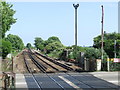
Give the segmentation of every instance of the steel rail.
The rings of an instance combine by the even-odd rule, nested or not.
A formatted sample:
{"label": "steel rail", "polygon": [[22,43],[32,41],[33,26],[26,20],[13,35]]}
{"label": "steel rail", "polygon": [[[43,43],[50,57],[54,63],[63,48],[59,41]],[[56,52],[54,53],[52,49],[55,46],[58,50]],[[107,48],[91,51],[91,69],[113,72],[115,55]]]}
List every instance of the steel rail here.
{"label": "steel rail", "polygon": [[[91,86],[87,84],[82,81],[81,81],[69,74],[64,72],[64,74],[65,74],[71,77],[79,82],[81,82],[86,85],[90,87],[90,88],[94,88],[92,87]],[[42,56],[41,53],[40,56]],[[32,51],[31,50],[31,52],[32,52]],[[39,53],[38,52],[38,54],[39,54]],[[43,56],[43,58],[44,58],[44,57]],[[58,72],[58,74],[59,74],[59,73]],[[51,78],[52,78],[52,77],[51,76]]]}
{"label": "steel rail", "polygon": [[[63,86],[59,83],[52,77],[47,74],[44,70],[41,71],[47,75],[45,76],[47,76],[51,79],[64,90],[65,90]],[[85,83],[84,82],[77,79],[71,75],[67,73],[63,73],[71,77],[79,82],[81,82],[86,85],[92,88],[94,88],[89,85]],[[59,72],[58,75],[60,75]],[[43,69],[42,67],[41,69]],[[32,57],[32,59],[33,59],[33,58]]]}
{"label": "steel rail", "polygon": [[33,73],[32,72],[32,71],[29,66],[27,60],[25,58],[25,52],[23,50],[23,55],[25,64],[29,72],[30,74],[31,72],[32,77],[36,84],[39,89],[41,90],[41,86],[40,85],[37,81]]}
{"label": "steel rail", "polygon": [[[64,72],[65,71],[61,71],[57,68],[56,68],[50,64],[46,62],[35,54],[34,54],[36,57],[51,67],[56,70],[60,72]],[[46,58],[46,60],[47,60],[47,59]],[[48,61],[49,61],[49,60],[48,59]],[[50,62],[51,62],[51,61],[50,60]],[[53,62],[52,61],[52,63],[53,63]],[[56,65],[56,64],[55,63],[55,65]],[[59,65],[58,64],[58,66],[59,66]],[[63,68],[63,67],[62,66],[62,68]]]}
{"label": "steel rail", "polygon": [[94,88],[93,87],[85,83],[84,82],[79,80],[71,75],[67,73],[64,74],[66,74],[79,82],[81,82],[86,85],[90,87],[90,88]]}
{"label": "steel rail", "polygon": [[[79,80],[68,73],[64,73],[70,76],[80,82],[81,82],[86,85],[93,89],[96,89],[91,86],[87,84],[80,80]],[[114,87],[110,86],[108,86],[112,88]]]}
{"label": "steel rail", "polygon": [[31,59],[36,66],[43,72],[47,69],[47,68],[40,63],[36,60],[29,54],[28,54]]}
{"label": "steel rail", "polygon": [[[47,76],[52,80],[60,87],[64,90],[65,90],[63,86],[53,78],[47,74],[45,70],[42,68],[39,69],[44,73],[45,73],[46,77]],[[36,60],[32,57],[31,59],[34,59],[33,62]],[[39,64],[41,65],[40,62]],[[38,63],[37,62],[37,64],[38,64]]]}
{"label": "steel rail", "polygon": [[76,71],[74,69],[68,66],[61,63],[57,62],[54,60],[53,60],[50,58],[41,54],[37,52],[35,52],[35,53],[48,60],[52,62],[57,65],[58,65],[70,71]]}

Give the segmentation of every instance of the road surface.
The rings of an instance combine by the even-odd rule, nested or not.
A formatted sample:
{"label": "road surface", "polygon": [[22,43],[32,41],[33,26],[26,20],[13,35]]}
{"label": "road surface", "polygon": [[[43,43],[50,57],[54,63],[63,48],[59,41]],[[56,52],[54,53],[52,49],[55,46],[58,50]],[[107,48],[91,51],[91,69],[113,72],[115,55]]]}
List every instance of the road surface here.
{"label": "road surface", "polygon": [[[18,81],[16,77],[16,82],[18,86],[18,87],[15,88],[23,88],[34,89],[32,88],[36,89],[40,90],[40,89],[44,90],[45,89],[52,89],[57,90],[55,89],[64,90],[73,90],[77,89],[82,90],[120,90],[118,81],[118,74],[119,76],[118,72],[88,72],[90,73],[84,72],[86,73],[57,73],[49,74],[47,75],[42,73],[38,74],[34,74],[35,79],[31,74],[24,74],[22,77],[21,82],[23,83],[20,83],[20,77]],[[19,77],[21,76],[17,75],[15,76],[19,76]],[[24,80],[23,78],[24,76]]]}

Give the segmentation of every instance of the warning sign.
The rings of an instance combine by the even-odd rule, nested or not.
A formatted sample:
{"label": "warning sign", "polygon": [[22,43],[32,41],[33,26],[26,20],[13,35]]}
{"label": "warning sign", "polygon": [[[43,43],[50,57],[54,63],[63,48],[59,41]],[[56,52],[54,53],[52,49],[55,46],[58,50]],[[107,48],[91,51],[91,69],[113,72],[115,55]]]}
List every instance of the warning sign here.
{"label": "warning sign", "polygon": [[120,58],[114,58],[114,62],[117,62],[115,63],[120,62]]}

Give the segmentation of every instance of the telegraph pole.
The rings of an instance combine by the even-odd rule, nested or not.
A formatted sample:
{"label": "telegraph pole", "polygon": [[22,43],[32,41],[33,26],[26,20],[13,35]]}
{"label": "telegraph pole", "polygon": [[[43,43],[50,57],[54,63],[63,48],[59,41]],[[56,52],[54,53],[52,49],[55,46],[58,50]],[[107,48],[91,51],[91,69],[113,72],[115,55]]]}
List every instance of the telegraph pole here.
{"label": "telegraph pole", "polygon": [[73,6],[75,9],[75,53],[77,56],[77,9],[79,6],[79,4],[73,4]]}
{"label": "telegraph pole", "polygon": [[114,58],[116,58],[116,39],[114,42]]}
{"label": "telegraph pole", "polygon": [[[103,45],[104,39],[103,41],[104,35],[103,25],[104,21],[104,12],[103,5],[101,6],[102,8],[102,18],[101,25],[102,23],[101,32],[101,42],[102,40],[101,45],[101,54],[102,52],[101,59],[103,63]],[[102,64],[102,66],[103,66],[103,65]]]}

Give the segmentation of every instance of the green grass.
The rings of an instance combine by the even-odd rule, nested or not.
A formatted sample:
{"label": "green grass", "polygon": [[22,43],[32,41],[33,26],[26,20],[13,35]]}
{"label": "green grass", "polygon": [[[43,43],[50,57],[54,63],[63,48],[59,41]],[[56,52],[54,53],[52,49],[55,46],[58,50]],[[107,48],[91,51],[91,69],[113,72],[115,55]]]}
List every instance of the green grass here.
{"label": "green grass", "polygon": [[47,55],[50,57],[55,58],[59,58],[59,53],[58,52],[54,52]]}
{"label": "green grass", "polygon": [[11,60],[12,59],[6,58],[2,63],[2,71],[4,72],[8,72],[12,70],[11,66],[7,67],[8,63],[10,66]]}
{"label": "green grass", "polygon": [[14,56],[14,57],[18,55],[21,51],[16,51],[18,52],[12,52],[12,56]]}

